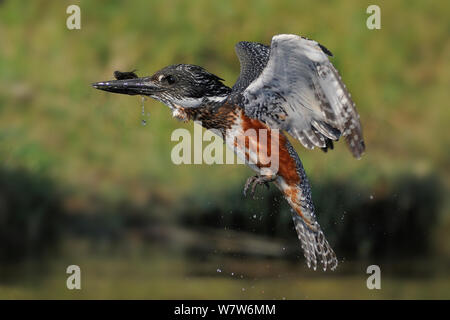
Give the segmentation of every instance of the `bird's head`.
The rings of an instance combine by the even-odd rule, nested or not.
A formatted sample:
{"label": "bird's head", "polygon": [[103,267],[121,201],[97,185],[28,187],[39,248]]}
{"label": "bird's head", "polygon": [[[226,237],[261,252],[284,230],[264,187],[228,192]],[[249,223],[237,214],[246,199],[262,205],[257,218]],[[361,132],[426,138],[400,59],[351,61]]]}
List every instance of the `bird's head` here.
{"label": "bird's head", "polygon": [[222,83],[222,79],[208,72],[204,69],[196,65],[180,64],[175,65],[171,65],[162,69],[151,76],[138,78],[133,72],[117,74],[130,74],[124,79],[115,75],[118,80],[113,80],[94,83],[92,85],[94,88],[110,92],[132,95],[141,95],[150,97],[160,101],[173,109],[178,107],[187,108],[195,108],[208,101],[222,101],[230,94],[231,89]]}

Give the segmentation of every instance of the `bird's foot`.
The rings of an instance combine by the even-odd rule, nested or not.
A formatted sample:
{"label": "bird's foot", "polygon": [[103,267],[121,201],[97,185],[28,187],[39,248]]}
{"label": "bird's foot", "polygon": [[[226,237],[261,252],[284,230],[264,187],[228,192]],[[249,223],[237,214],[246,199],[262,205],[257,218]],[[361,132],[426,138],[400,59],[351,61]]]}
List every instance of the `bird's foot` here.
{"label": "bird's foot", "polygon": [[251,195],[255,200],[255,196],[256,186],[264,184],[268,189],[269,187],[268,183],[273,181],[277,178],[276,177],[264,175],[256,175],[248,178],[243,190],[244,196],[247,196],[247,192],[251,185]]}

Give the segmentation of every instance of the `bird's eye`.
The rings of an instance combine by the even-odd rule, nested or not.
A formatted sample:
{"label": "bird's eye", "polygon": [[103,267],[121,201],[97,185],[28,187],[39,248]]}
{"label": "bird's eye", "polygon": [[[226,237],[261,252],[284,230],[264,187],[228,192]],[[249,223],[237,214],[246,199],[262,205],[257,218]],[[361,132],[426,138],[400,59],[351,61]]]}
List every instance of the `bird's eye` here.
{"label": "bird's eye", "polygon": [[163,80],[167,82],[170,85],[174,84],[176,81],[175,77],[171,75],[166,75],[168,76],[165,76]]}

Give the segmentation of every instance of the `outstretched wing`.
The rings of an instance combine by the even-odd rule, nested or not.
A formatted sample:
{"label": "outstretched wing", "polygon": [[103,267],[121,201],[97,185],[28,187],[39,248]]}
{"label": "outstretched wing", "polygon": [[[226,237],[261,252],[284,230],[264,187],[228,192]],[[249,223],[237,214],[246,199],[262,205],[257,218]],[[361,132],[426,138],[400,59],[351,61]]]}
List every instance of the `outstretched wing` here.
{"label": "outstretched wing", "polygon": [[[365,149],[360,121],[353,102],[337,71],[328,59],[327,54],[332,55],[329,51],[315,41],[306,39],[295,35],[278,35],[273,37],[270,49],[266,48],[261,56],[260,50],[254,57],[248,49],[243,55],[237,50],[240,61],[244,61],[237,84],[239,88],[246,87],[238,94],[241,105],[249,117],[259,119],[271,127],[285,130],[300,141],[304,146],[311,149],[315,146],[325,148],[329,139],[338,140],[340,136],[344,136],[350,149],[356,158],[360,158]],[[247,70],[251,70],[250,77],[242,74]],[[251,64],[254,60],[258,61],[253,71]],[[268,60],[260,59],[269,53]]]}

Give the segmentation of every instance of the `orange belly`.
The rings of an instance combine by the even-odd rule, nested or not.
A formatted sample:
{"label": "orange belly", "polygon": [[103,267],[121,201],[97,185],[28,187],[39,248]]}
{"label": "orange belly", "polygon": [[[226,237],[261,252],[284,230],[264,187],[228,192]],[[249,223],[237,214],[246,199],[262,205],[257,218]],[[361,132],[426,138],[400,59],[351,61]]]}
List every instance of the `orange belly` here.
{"label": "orange belly", "polygon": [[[277,158],[279,163],[277,175],[283,178],[288,185],[295,185],[299,183],[300,179],[297,173],[296,164],[287,147],[289,143],[286,136],[281,132],[275,135],[272,134],[272,130],[265,124],[259,120],[248,118],[245,114],[241,113],[241,124],[243,132],[252,129],[256,131],[256,139],[252,137],[237,137],[241,139],[245,138],[245,142],[244,144],[247,150],[249,150],[252,144],[256,144],[258,149],[262,151],[259,154],[270,156],[272,159]],[[256,164],[259,168],[268,167],[271,165],[266,163],[268,159],[264,159],[264,165],[259,160]],[[267,130],[267,139],[261,138],[261,130]],[[271,140],[275,137],[276,141]]]}
{"label": "orange belly", "polygon": [[[281,131],[276,135],[271,134],[272,130],[265,124],[259,120],[249,118],[242,112],[238,125],[242,131],[236,130],[236,138],[234,143],[234,147],[239,147],[246,146],[242,152],[245,156],[245,160],[249,163],[251,157],[250,153],[251,147],[256,145],[259,151],[258,155],[266,155],[272,158],[278,157],[278,171],[274,173],[277,179],[275,183],[282,192],[284,196],[290,205],[301,218],[303,218],[306,224],[310,225],[309,219],[305,217],[301,209],[300,201],[300,186],[301,180],[297,168],[297,163],[289,151],[288,147],[290,144],[286,136]],[[270,164],[266,164],[268,159],[262,159],[266,161],[254,161],[256,168],[260,169],[270,167]],[[261,139],[261,130],[267,130],[267,139]],[[252,129],[257,133],[254,135],[245,135],[244,133]],[[277,140],[273,142],[274,136]]]}

